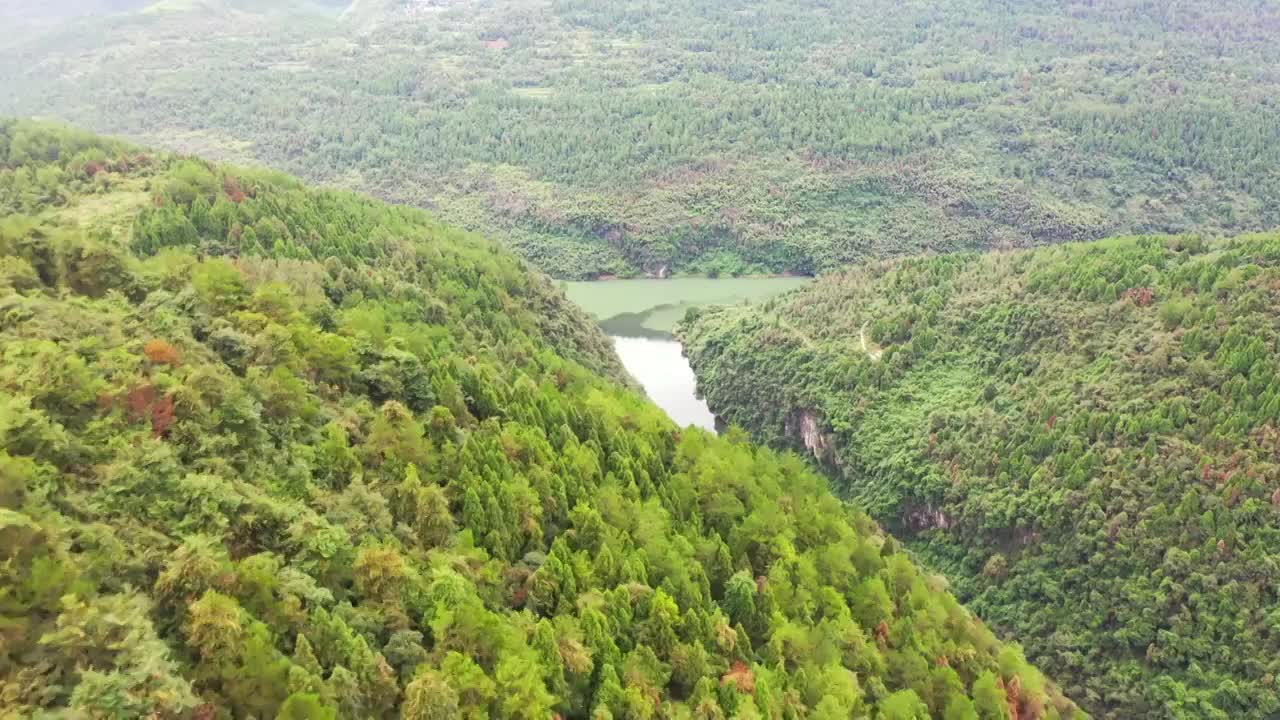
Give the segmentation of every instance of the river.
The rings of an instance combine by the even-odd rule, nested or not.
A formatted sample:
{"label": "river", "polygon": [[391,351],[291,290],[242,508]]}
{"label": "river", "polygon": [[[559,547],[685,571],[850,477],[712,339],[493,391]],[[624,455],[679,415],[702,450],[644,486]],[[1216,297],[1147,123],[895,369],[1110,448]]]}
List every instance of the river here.
{"label": "river", "polygon": [[694,278],[617,280],[565,283],[568,297],[590,313],[613,340],[622,364],[642,386],[649,397],[680,426],[692,425],[715,431],[715,417],[697,392],[696,379],[672,330],[690,308],[709,305],[759,301],[805,284],[809,278],[776,278]]}

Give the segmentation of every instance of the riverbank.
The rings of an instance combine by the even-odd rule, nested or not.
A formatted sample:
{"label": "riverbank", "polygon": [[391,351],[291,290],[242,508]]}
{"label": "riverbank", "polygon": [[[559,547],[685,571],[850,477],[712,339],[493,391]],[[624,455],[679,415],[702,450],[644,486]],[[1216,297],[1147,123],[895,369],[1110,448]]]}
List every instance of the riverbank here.
{"label": "riverbank", "polygon": [[721,280],[785,279],[801,278],[810,280],[815,279],[817,275],[786,271],[778,273],[747,273],[726,275],[722,274],[688,273],[661,275],[650,273],[631,275],[604,274],[591,278],[580,280],[561,280],[561,282],[609,282],[635,280],[659,280],[664,281],[686,279]]}
{"label": "riverbank", "polygon": [[609,281],[571,281],[564,284],[568,297],[597,319],[610,335],[653,337],[657,336],[670,337],[675,326],[691,308],[719,305],[759,302],[810,283],[811,279],[804,276],[770,276],[772,277],[740,278],[677,277],[665,279],[621,278]]}
{"label": "riverbank", "polygon": [[607,281],[571,281],[564,284],[567,296],[593,316],[614,342],[616,351],[625,368],[641,385],[649,397],[680,425],[693,425],[715,431],[716,420],[697,390],[697,380],[684,354],[683,344],[674,336],[675,327],[691,309],[708,306],[760,302],[810,283],[810,278],[802,276],[715,278],[686,276],[666,279],[646,278],[618,278]]}

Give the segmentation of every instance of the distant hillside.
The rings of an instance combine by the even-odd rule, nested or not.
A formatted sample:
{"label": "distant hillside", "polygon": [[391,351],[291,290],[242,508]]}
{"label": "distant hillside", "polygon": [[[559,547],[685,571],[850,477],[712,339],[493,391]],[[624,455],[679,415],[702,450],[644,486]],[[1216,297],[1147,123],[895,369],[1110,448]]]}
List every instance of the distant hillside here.
{"label": "distant hillside", "polygon": [[0,18],[12,20],[28,19],[32,20],[63,19],[98,14],[105,14],[137,10],[151,4],[152,0],[47,0],[37,3],[33,3],[26,0],[0,0]]}
{"label": "distant hillside", "polygon": [[[575,279],[603,273],[825,271],[853,262],[928,252],[1020,247],[1143,232],[1235,232],[1280,226],[1280,7],[1256,0],[954,1],[950,2],[741,0],[639,3],[622,0],[360,0],[349,6],[311,1],[165,0],[140,11],[0,38],[0,112],[57,117],[161,145],[229,160],[266,162],[317,181],[432,208],[452,222],[498,237],[548,272]],[[193,6],[222,12],[172,12]]]}
{"label": "distant hillside", "polygon": [[1266,718],[1280,712],[1274,685],[1280,669],[1280,583],[1280,236],[1271,234],[1208,242],[1194,237],[1139,237],[1021,252],[912,259],[834,274],[760,307],[706,311],[681,330],[710,409],[770,444],[809,452],[831,473],[837,487],[905,541],[909,549],[948,576],[959,596],[1003,632],[1026,641],[1030,657],[1062,682],[1070,695],[1100,716],[1123,718]]}
{"label": "distant hillside", "polygon": [[1081,715],[1012,645],[1002,644],[864,515],[839,503],[799,459],[675,425],[627,386],[606,338],[552,284],[497,245],[443,226],[422,213],[339,192],[310,190],[287,176],[159,154],[62,128],[0,121],[0,717],[369,719],[546,718],[1063,718]]}
{"label": "distant hillside", "polygon": [[[6,31],[0,38],[0,48],[22,44],[35,35],[88,18],[99,21],[105,16],[139,10],[149,4],[149,0],[44,0],[40,2],[31,2],[27,0],[0,0],[0,20]],[[0,88],[5,91],[10,88]]]}

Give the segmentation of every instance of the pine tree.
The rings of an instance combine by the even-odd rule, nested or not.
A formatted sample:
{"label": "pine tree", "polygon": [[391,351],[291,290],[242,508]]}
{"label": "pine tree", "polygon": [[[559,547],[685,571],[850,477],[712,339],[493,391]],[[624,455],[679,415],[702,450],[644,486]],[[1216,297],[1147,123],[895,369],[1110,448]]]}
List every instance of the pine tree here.
{"label": "pine tree", "polygon": [[230,662],[238,657],[245,632],[241,608],[236,600],[210,589],[190,606],[186,630],[189,640],[207,662],[218,664]]}
{"label": "pine tree", "polygon": [[405,696],[400,716],[404,720],[451,720],[459,716],[459,700],[457,692],[448,684],[439,672],[429,669],[422,669],[405,688]]}
{"label": "pine tree", "polygon": [[337,720],[337,710],[327,706],[314,694],[296,693],[289,696],[281,706],[279,712],[275,715],[276,720]]}
{"label": "pine tree", "polygon": [[973,683],[972,690],[973,702],[980,720],[1008,720],[1008,704],[1007,697],[1000,678],[988,671],[978,676]]}

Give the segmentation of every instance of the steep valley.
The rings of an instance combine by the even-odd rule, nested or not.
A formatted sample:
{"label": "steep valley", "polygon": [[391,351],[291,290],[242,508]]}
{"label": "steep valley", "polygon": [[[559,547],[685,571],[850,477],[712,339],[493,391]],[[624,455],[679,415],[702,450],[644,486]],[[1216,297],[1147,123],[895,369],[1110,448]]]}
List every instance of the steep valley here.
{"label": "steep valley", "polygon": [[4,119],[0,131],[0,717],[334,720],[338,718],[883,718],[1072,718],[1084,715],[1010,643],[1003,643],[861,511],[840,502],[799,458],[754,446],[742,435],[679,428],[635,390],[603,333],[548,279],[493,242],[451,228],[420,211],[305,185],[285,175],[160,153],[58,126]]}

